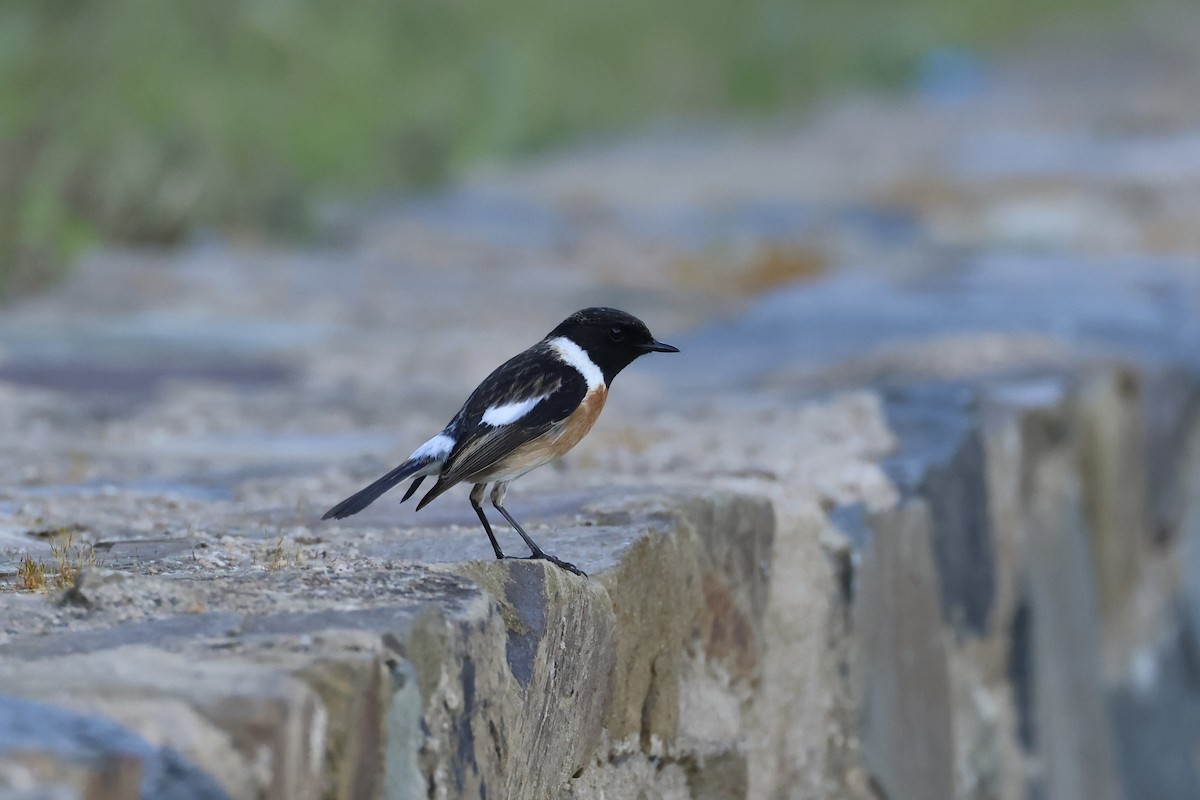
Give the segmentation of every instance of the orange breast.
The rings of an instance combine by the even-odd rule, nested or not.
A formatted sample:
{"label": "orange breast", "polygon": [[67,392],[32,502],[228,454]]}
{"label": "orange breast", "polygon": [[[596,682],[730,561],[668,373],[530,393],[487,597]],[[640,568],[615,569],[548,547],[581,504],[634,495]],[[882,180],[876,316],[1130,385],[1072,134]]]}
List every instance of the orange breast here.
{"label": "orange breast", "polygon": [[607,394],[606,386],[601,385],[587,394],[577,409],[551,434],[549,444],[554,458],[562,456],[576,445],[591,429],[605,405]]}
{"label": "orange breast", "polygon": [[588,433],[598,417],[606,401],[607,389],[601,386],[587,394],[577,409],[568,417],[546,434],[519,447],[489,469],[466,478],[470,482],[508,481],[560,457],[569,451]]}

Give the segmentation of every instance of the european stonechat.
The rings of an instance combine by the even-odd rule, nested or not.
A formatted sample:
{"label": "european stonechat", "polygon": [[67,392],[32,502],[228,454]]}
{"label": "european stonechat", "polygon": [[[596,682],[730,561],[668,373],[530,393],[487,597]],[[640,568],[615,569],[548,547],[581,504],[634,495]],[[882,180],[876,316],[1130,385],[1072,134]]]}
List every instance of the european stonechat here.
{"label": "european stonechat", "polygon": [[565,454],[588,433],[602,410],[612,378],[637,358],[649,352],[678,352],[677,347],[657,341],[643,322],[628,313],[603,307],[583,309],[566,318],[541,341],[501,365],[482,381],[443,430],[416,449],[404,463],[327,511],[321,519],[341,519],[361,511],[398,483],[415,477],[400,502],[408,501],[427,476],[436,476],[436,483],[415,507],[419,510],[454,485],[466,480],[474,484],[469,497],[498,559],[505,559],[482,506],[488,483],[492,484],[491,502],[532,550],[529,558],[544,559],[581,576],[579,568],[544,552],[503,506],[507,490],[513,480]]}

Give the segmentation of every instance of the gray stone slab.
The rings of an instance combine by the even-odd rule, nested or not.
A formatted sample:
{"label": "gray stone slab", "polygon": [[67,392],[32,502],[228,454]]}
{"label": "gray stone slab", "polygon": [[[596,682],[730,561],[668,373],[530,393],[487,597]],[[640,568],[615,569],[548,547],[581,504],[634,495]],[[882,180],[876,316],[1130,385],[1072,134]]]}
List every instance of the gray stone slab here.
{"label": "gray stone slab", "polygon": [[[80,779],[73,772],[82,768],[85,778],[80,788],[88,787],[87,798],[98,797],[90,792],[99,786],[107,787],[106,799],[123,800],[139,797],[143,800],[228,800],[228,796],[216,782],[169,748],[154,747],[132,732],[103,717],[75,713],[47,704],[0,694],[0,765],[11,759],[39,759],[38,770],[52,770],[57,763],[70,783]],[[47,783],[53,784],[54,779],[48,776]]]}
{"label": "gray stone slab", "polygon": [[1141,384],[1140,407],[1144,417],[1145,441],[1145,484],[1151,537],[1158,544],[1177,540],[1184,535],[1184,517],[1188,510],[1190,488],[1188,484],[1195,468],[1189,461],[1189,449],[1200,421],[1200,371],[1183,366],[1167,365],[1163,366],[1144,366],[1138,369]]}
{"label": "gray stone slab", "polygon": [[884,462],[884,467],[906,496],[923,498],[930,509],[935,560],[938,570],[943,619],[963,632],[983,637],[987,634],[995,592],[992,536],[980,422],[976,406],[977,390],[967,384],[918,384],[884,390],[883,399],[888,422],[899,441],[896,453]]}
{"label": "gray stone slab", "polygon": [[1195,757],[1200,744],[1200,667],[1181,629],[1171,633],[1159,648],[1141,654],[1143,668],[1135,683],[1119,686],[1111,695],[1112,723],[1118,750],[1118,768],[1126,798],[1148,797],[1163,800],[1191,800],[1200,790],[1200,766]]}
{"label": "gray stone slab", "polygon": [[887,797],[902,800],[954,797],[955,786],[951,688],[939,606],[938,577],[934,556],[933,520],[930,510],[923,500],[912,500],[871,520],[876,533],[863,556],[854,611],[858,642],[855,665],[862,698],[861,738],[864,764]]}
{"label": "gray stone slab", "polygon": [[1046,764],[1040,780],[1048,800],[1065,800],[1082,797],[1114,800],[1123,796],[1114,763],[1117,753],[1106,701],[1101,661],[1102,633],[1090,538],[1086,525],[1076,453],[1071,449],[1068,421],[1050,412],[1034,416],[1028,424],[1027,511],[1029,598],[1034,749]]}

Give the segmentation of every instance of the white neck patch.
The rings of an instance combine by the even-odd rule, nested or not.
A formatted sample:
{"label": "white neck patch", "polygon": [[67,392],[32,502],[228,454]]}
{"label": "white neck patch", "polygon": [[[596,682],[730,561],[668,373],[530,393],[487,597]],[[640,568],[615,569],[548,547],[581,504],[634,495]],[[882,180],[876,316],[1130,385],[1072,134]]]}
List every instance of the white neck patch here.
{"label": "white neck patch", "polygon": [[603,373],[580,346],[569,338],[560,336],[548,342],[549,346],[555,351],[561,361],[573,367],[579,371],[586,381],[589,392],[605,385]]}

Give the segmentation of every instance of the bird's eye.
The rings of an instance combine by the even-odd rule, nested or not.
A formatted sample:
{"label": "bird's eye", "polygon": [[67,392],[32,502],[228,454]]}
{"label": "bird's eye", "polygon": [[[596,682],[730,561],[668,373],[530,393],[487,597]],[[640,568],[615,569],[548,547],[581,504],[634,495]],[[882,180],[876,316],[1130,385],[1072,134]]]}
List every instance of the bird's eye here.
{"label": "bird's eye", "polygon": [[609,331],[609,339],[613,342],[620,342],[624,340],[625,336],[625,332],[622,328],[614,327]]}

